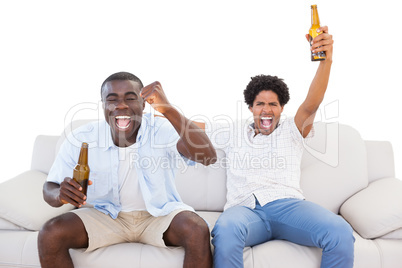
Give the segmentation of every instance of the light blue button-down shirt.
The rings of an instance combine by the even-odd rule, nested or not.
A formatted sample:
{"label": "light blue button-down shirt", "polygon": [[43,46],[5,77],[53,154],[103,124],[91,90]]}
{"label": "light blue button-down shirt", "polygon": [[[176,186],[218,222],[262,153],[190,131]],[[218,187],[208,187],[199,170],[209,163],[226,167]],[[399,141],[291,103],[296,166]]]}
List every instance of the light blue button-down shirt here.
{"label": "light blue button-down shirt", "polygon": [[[136,169],[140,186],[146,207],[149,213],[155,217],[166,215],[175,210],[180,209],[194,210],[189,206],[183,203],[177,191],[175,184],[175,174],[182,161],[190,166],[196,163],[181,156],[176,147],[179,135],[167,119],[146,114],[142,118],[142,122],[137,137],[138,153],[129,157],[131,167]],[[104,213],[110,215],[114,220],[121,210],[118,181],[119,159],[118,148],[112,141],[110,127],[105,120],[88,123],[72,132],[63,143],[48,176],[47,181],[60,184],[66,177],[72,177],[73,169],[77,163],[82,142],[89,143],[88,160],[90,171],[90,179],[94,183],[88,186],[87,197],[87,203]]]}

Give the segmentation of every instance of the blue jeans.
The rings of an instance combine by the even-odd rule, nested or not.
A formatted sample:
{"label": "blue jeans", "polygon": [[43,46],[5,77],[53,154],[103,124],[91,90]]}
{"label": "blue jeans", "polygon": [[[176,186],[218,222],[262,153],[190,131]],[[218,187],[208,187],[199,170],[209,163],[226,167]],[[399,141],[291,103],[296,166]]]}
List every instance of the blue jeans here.
{"label": "blue jeans", "polygon": [[212,231],[212,242],[214,246],[214,264],[216,268],[239,267],[243,267],[243,251],[244,247],[257,245],[274,239],[281,240],[286,240],[301,245],[318,247],[322,249],[322,253],[321,268],[339,267],[340,268],[352,268],[354,259],[354,239],[351,226],[339,216],[316,204],[308,201],[296,199],[280,199],[267,204],[263,207],[257,202],[255,209],[238,206],[230,208],[223,212],[217,221]]}

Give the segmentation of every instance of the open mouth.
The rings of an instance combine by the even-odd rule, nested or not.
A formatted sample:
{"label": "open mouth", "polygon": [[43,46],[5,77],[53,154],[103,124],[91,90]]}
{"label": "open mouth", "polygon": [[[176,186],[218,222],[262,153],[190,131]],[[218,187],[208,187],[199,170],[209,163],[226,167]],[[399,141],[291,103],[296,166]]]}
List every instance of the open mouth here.
{"label": "open mouth", "polygon": [[260,121],[260,125],[262,129],[269,129],[271,126],[273,121],[273,117],[261,117]]}
{"label": "open mouth", "polygon": [[115,123],[117,127],[117,128],[122,130],[126,129],[130,126],[132,121],[130,116],[116,116],[115,119]]}

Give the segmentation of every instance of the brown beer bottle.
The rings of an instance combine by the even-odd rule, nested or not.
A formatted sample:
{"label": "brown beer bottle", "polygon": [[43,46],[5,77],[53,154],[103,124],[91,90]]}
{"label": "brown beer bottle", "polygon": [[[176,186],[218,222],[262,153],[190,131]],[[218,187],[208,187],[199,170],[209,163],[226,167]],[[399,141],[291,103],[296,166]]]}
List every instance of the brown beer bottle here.
{"label": "brown beer bottle", "polygon": [[73,171],[73,179],[81,185],[83,194],[87,195],[87,190],[88,182],[90,171],[90,169],[88,165],[88,144],[84,142],[83,141],[81,148],[78,162]]}
{"label": "brown beer bottle", "polygon": [[[317,33],[317,29],[320,28],[320,22],[317,7],[317,5],[311,5],[311,27],[309,30],[310,47],[311,47],[312,41],[313,39],[321,33]],[[317,52],[315,53],[311,52],[311,60],[314,61],[321,61],[326,59],[326,56],[325,51],[320,51],[322,52]]]}

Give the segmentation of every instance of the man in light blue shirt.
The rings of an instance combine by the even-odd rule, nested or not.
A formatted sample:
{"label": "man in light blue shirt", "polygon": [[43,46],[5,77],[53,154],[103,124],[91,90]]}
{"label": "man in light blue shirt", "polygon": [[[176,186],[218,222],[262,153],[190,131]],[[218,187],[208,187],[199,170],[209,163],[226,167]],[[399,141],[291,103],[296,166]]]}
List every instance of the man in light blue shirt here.
{"label": "man in light blue shirt", "polygon": [[[89,251],[113,244],[125,242],[139,242],[162,247],[169,246],[183,246],[185,250],[184,267],[212,267],[212,260],[208,228],[204,220],[196,214],[191,207],[183,203],[176,189],[174,180],[178,165],[181,161],[191,165],[196,161],[208,166],[216,160],[216,152],[204,132],[177,111],[169,102],[159,82],[155,82],[144,88],[140,79],[129,73],[121,72],[110,76],[102,83],[101,91],[105,120],[88,124],[75,130],[62,145],[45,183],[43,192],[45,201],[55,208],[69,203],[79,208],[50,220],[44,225],[38,236],[39,257],[42,267],[74,267],[68,249],[73,248],[85,248]],[[87,196],[80,192],[81,186],[70,177],[78,158],[81,142],[89,143],[88,162],[91,170]],[[143,115],[146,100],[155,110],[163,114],[165,118]]]}

